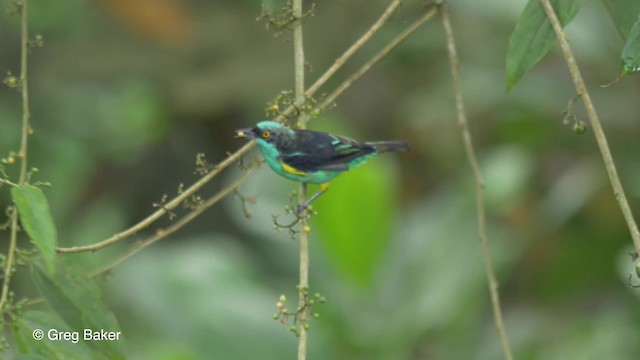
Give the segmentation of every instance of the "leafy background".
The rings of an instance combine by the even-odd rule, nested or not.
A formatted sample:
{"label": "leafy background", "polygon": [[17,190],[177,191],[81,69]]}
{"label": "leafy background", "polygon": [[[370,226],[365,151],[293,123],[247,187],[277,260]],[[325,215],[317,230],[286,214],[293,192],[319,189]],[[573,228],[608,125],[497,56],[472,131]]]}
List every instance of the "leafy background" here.
{"label": "leafy background", "polygon": [[[30,163],[40,168],[36,178],[53,184],[45,189],[62,246],[89,244],[103,239],[142,219],[165,194],[174,195],[179,184],[194,182],[195,154],[202,151],[213,164],[241,145],[231,131],[263,119],[266,102],[293,85],[290,33],[277,37],[254,19],[260,14],[260,1],[213,2],[168,0],[31,2],[30,30],[44,36],[45,47],[30,51],[30,85],[34,134],[31,138]],[[454,103],[441,25],[435,20],[428,23],[340,98],[337,107],[309,126],[362,139],[406,139],[413,147],[412,153],[383,156],[339,178],[315,206],[320,214],[312,220],[311,287],[328,298],[310,332],[310,359],[494,359],[502,356],[491,313],[476,226],[473,186],[455,120]],[[562,113],[575,92],[557,47],[506,94],[505,58],[515,23],[526,1],[451,1],[451,9],[462,66],[462,83],[472,130],[486,181],[490,237],[500,283],[507,328],[517,359],[635,359],[640,352],[638,291],[628,287],[630,238],[610,188],[591,132],[579,136],[562,123]],[[258,198],[249,220],[243,216],[238,198],[229,197],[178,233],[141,252],[98,281],[106,304],[97,301],[95,312],[113,311],[126,340],[98,351],[108,354],[123,346],[130,359],[281,359],[295,357],[296,339],[271,316],[282,292],[294,303],[297,279],[297,244],[286,234],[272,231],[271,214],[282,213],[293,184],[262,168],[240,187],[242,194]],[[623,38],[636,18],[621,10],[633,2],[587,0],[566,30],[599,112],[633,209],[640,212],[638,79],[629,77],[609,88],[598,87],[618,77]],[[318,3],[315,15],[305,23],[305,49],[311,69],[307,79],[314,79],[380,15],[386,4],[359,0]],[[329,90],[424,11],[423,2],[407,2],[389,24],[328,85]],[[20,94],[3,87],[0,91],[0,154],[19,148]],[[19,73],[19,16],[0,14],[0,69]],[[128,249],[128,242],[95,253],[58,256],[75,267],[92,271]],[[15,332],[13,341],[29,343],[33,324],[62,324],[43,304],[27,308],[49,314],[22,318],[23,333]],[[58,280],[43,280],[22,267],[13,282],[18,297],[39,297],[33,285],[39,279],[55,289]],[[89,348],[62,343],[52,351],[84,357]],[[211,194],[236,176],[237,170],[226,173],[202,191]],[[0,203],[4,207],[11,202],[9,191],[2,191]],[[580,106],[574,106],[577,117],[584,117]],[[282,4],[274,0],[265,3],[274,8]],[[102,324],[113,321],[106,312]],[[72,329],[78,325],[63,316]]]}

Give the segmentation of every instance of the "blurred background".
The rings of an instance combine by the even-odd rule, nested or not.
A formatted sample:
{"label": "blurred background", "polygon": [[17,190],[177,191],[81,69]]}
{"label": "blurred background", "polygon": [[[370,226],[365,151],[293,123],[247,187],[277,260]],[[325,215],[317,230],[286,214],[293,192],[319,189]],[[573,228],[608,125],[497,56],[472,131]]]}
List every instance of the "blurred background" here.
{"label": "blurred background", "polygon": [[[250,126],[265,117],[265,108],[281,91],[293,89],[293,56],[290,31],[278,35],[256,19],[261,13],[261,1],[116,0],[88,1],[30,2],[30,33],[44,36],[44,48],[31,49],[29,81],[34,135],[30,139],[30,164],[39,168],[36,179],[53,183],[46,191],[56,220],[61,246],[96,243],[130,226],[152,212],[165,194],[174,197],[180,184],[193,184],[196,153],[204,153],[209,163],[216,163],[244,144],[233,136],[233,129]],[[383,156],[334,180],[330,191],[313,205],[319,214],[311,220],[311,292],[325,295],[327,303],[313,308],[321,316],[310,325],[310,359],[502,359],[499,338],[494,326],[477,229],[474,186],[456,123],[452,88],[441,22],[436,16],[339,98],[337,106],[309,124],[309,128],[335,132],[363,140],[406,139],[414,151]],[[509,36],[526,1],[450,1],[452,19],[460,57],[462,83],[471,129],[485,178],[489,235],[499,283],[507,330],[517,359],[636,359],[640,349],[639,291],[629,287],[631,239],[614,197],[591,130],[580,136],[562,123],[562,114],[575,91],[557,47],[508,94],[506,90],[504,65]],[[244,216],[239,198],[230,196],[182,230],[135,255],[101,280],[105,299],[120,323],[129,359],[294,359],[298,340],[272,316],[281,293],[294,310],[298,277],[298,243],[285,232],[274,232],[271,215],[282,215],[296,184],[278,177],[263,165],[239,189],[243,196],[257,198],[249,219]],[[623,40],[602,3],[588,0],[567,31],[605,130],[636,219],[640,219],[640,192],[638,79],[630,77],[609,88],[599,87],[617,78]],[[308,86],[373,23],[387,6],[385,1],[344,0],[317,3],[315,14],[304,23]],[[385,26],[320,92],[328,92],[425,11],[425,1],[407,1]],[[0,154],[18,149],[21,112],[20,94],[4,86],[0,90]],[[19,74],[19,17],[4,12],[10,1],[4,1],[0,21],[0,71]],[[122,254],[135,242],[172,223],[166,218],[130,240],[95,253],[63,255],[92,271]],[[213,194],[241,174],[236,165],[204,187],[201,196]],[[35,297],[28,274],[15,277],[17,295]],[[8,191],[1,191],[0,202],[3,208],[10,202]],[[574,105],[575,115],[586,121],[580,104]],[[264,3],[275,10],[284,2],[271,0]]]}

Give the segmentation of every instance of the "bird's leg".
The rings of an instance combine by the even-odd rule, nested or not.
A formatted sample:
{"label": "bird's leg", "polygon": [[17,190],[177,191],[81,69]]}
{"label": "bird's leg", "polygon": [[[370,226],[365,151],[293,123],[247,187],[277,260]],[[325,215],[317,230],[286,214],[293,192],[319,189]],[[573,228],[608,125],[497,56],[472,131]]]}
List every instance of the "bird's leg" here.
{"label": "bird's leg", "polygon": [[303,203],[302,205],[298,205],[297,210],[297,215],[299,215],[304,211],[305,211],[312,201],[313,201],[326,192],[329,188],[329,183],[322,183],[324,184],[320,184],[320,190],[317,192]]}

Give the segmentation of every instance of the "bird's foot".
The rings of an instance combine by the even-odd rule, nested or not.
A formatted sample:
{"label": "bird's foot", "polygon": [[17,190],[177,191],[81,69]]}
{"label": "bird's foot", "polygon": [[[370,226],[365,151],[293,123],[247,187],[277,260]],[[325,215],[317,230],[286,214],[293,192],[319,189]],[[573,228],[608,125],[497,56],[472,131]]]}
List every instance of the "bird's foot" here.
{"label": "bird's foot", "polygon": [[297,205],[296,210],[296,215],[298,218],[303,217],[305,211],[306,211],[308,215],[315,215],[312,205],[307,202],[306,203]]}
{"label": "bird's foot", "polygon": [[279,232],[279,229],[284,229],[286,228],[291,230],[296,224],[300,222],[301,218],[297,216],[296,217],[291,223],[287,224],[282,224],[278,222],[277,218],[278,217],[274,215],[273,218],[273,222],[275,226],[275,227]]}

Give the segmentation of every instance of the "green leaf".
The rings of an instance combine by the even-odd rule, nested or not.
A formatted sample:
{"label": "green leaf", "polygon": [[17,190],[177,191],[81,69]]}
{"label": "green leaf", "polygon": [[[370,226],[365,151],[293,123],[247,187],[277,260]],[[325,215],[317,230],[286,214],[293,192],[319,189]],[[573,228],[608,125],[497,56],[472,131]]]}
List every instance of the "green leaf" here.
{"label": "green leaf", "polygon": [[46,197],[40,188],[28,184],[17,186],[12,188],[11,193],[18,210],[20,220],[26,231],[33,241],[41,254],[47,269],[50,273],[54,273],[56,256],[57,234],[56,229]]}
{"label": "green leaf", "polygon": [[[353,284],[362,288],[369,288],[374,278],[376,269],[388,244],[390,237],[392,218],[396,197],[394,172],[389,158],[372,158],[364,164],[343,174],[333,181],[329,191],[312,204],[318,215],[311,220],[312,228],[317,225],[321,243],[338,271]],[[349,132],[333,128],[329,131],[345,134]],[[396,154],[385,154],[381,157],[400,156]],[[310,194],[315,191],[315,187],[311,187]]]}
{"label": "green leaf", "polygon": [[[506,61],[507,83],[507,91],[510,91],[517,83],[533,66],[539,62],[550,49],[556,40],[555,34],[540,1],[541,0],[529,0],[518,21],[515,29],[510,38]],[[551,0],[551,3],[555,10],[560,22],[564,26],[574,18],[582,4],[582,0]]]}
{"label": "green leaf", "polygon": [[18,355],[18,356],[13,358],[13,360],[48,360],[48,358],[40,356],[41,355],[26,354],[28,355]]}
{"label": "green leaf", "polygon": [[46,271],[37,263],[32,267],[32,275],[36,286],[51,308],[74,330],[83,332],[85,328],[93,331],[120,332],[119,340],[86,341],[86,343],[94,350],[111,359],[124,359],[123,342],[123,337],[115,316],[109,311],[103,301],[99,287],[83,271],[63,263],[59,265],[55,276]]}
{"label": "green leaf", "polygon": [[640,18],[633,26],[628,36],[622,52],[621,61],[621,71],[622,75],[633,74],[640,72]]}
{"label": "green leaf", "polygon": [[[53,359],[57,360],[74,359],[82,360],[92,358],[92,353],[82,339],[83,335],[81,330],[71,328],[60,318],[54,314],[38,311],[28,311],[23,314],[17,319],[13,328],[13,337],[18,350],[22,354],[40,355],[47,359]],[[70,340],[50,340],[49,335],[54,338],[62,332],[70,332]],[[34,339],[34,334],[36,330],[41,330],[44,337],[39,340]],[[72,333],[77,331],[77,335]]]}
{"label": "green leaf", "polygon": [[637,20],[640,13],[640,1],[636,0],[608,0],[606,3],[609,9],[614,22],[623,35],[627,40],[632,27]]}

